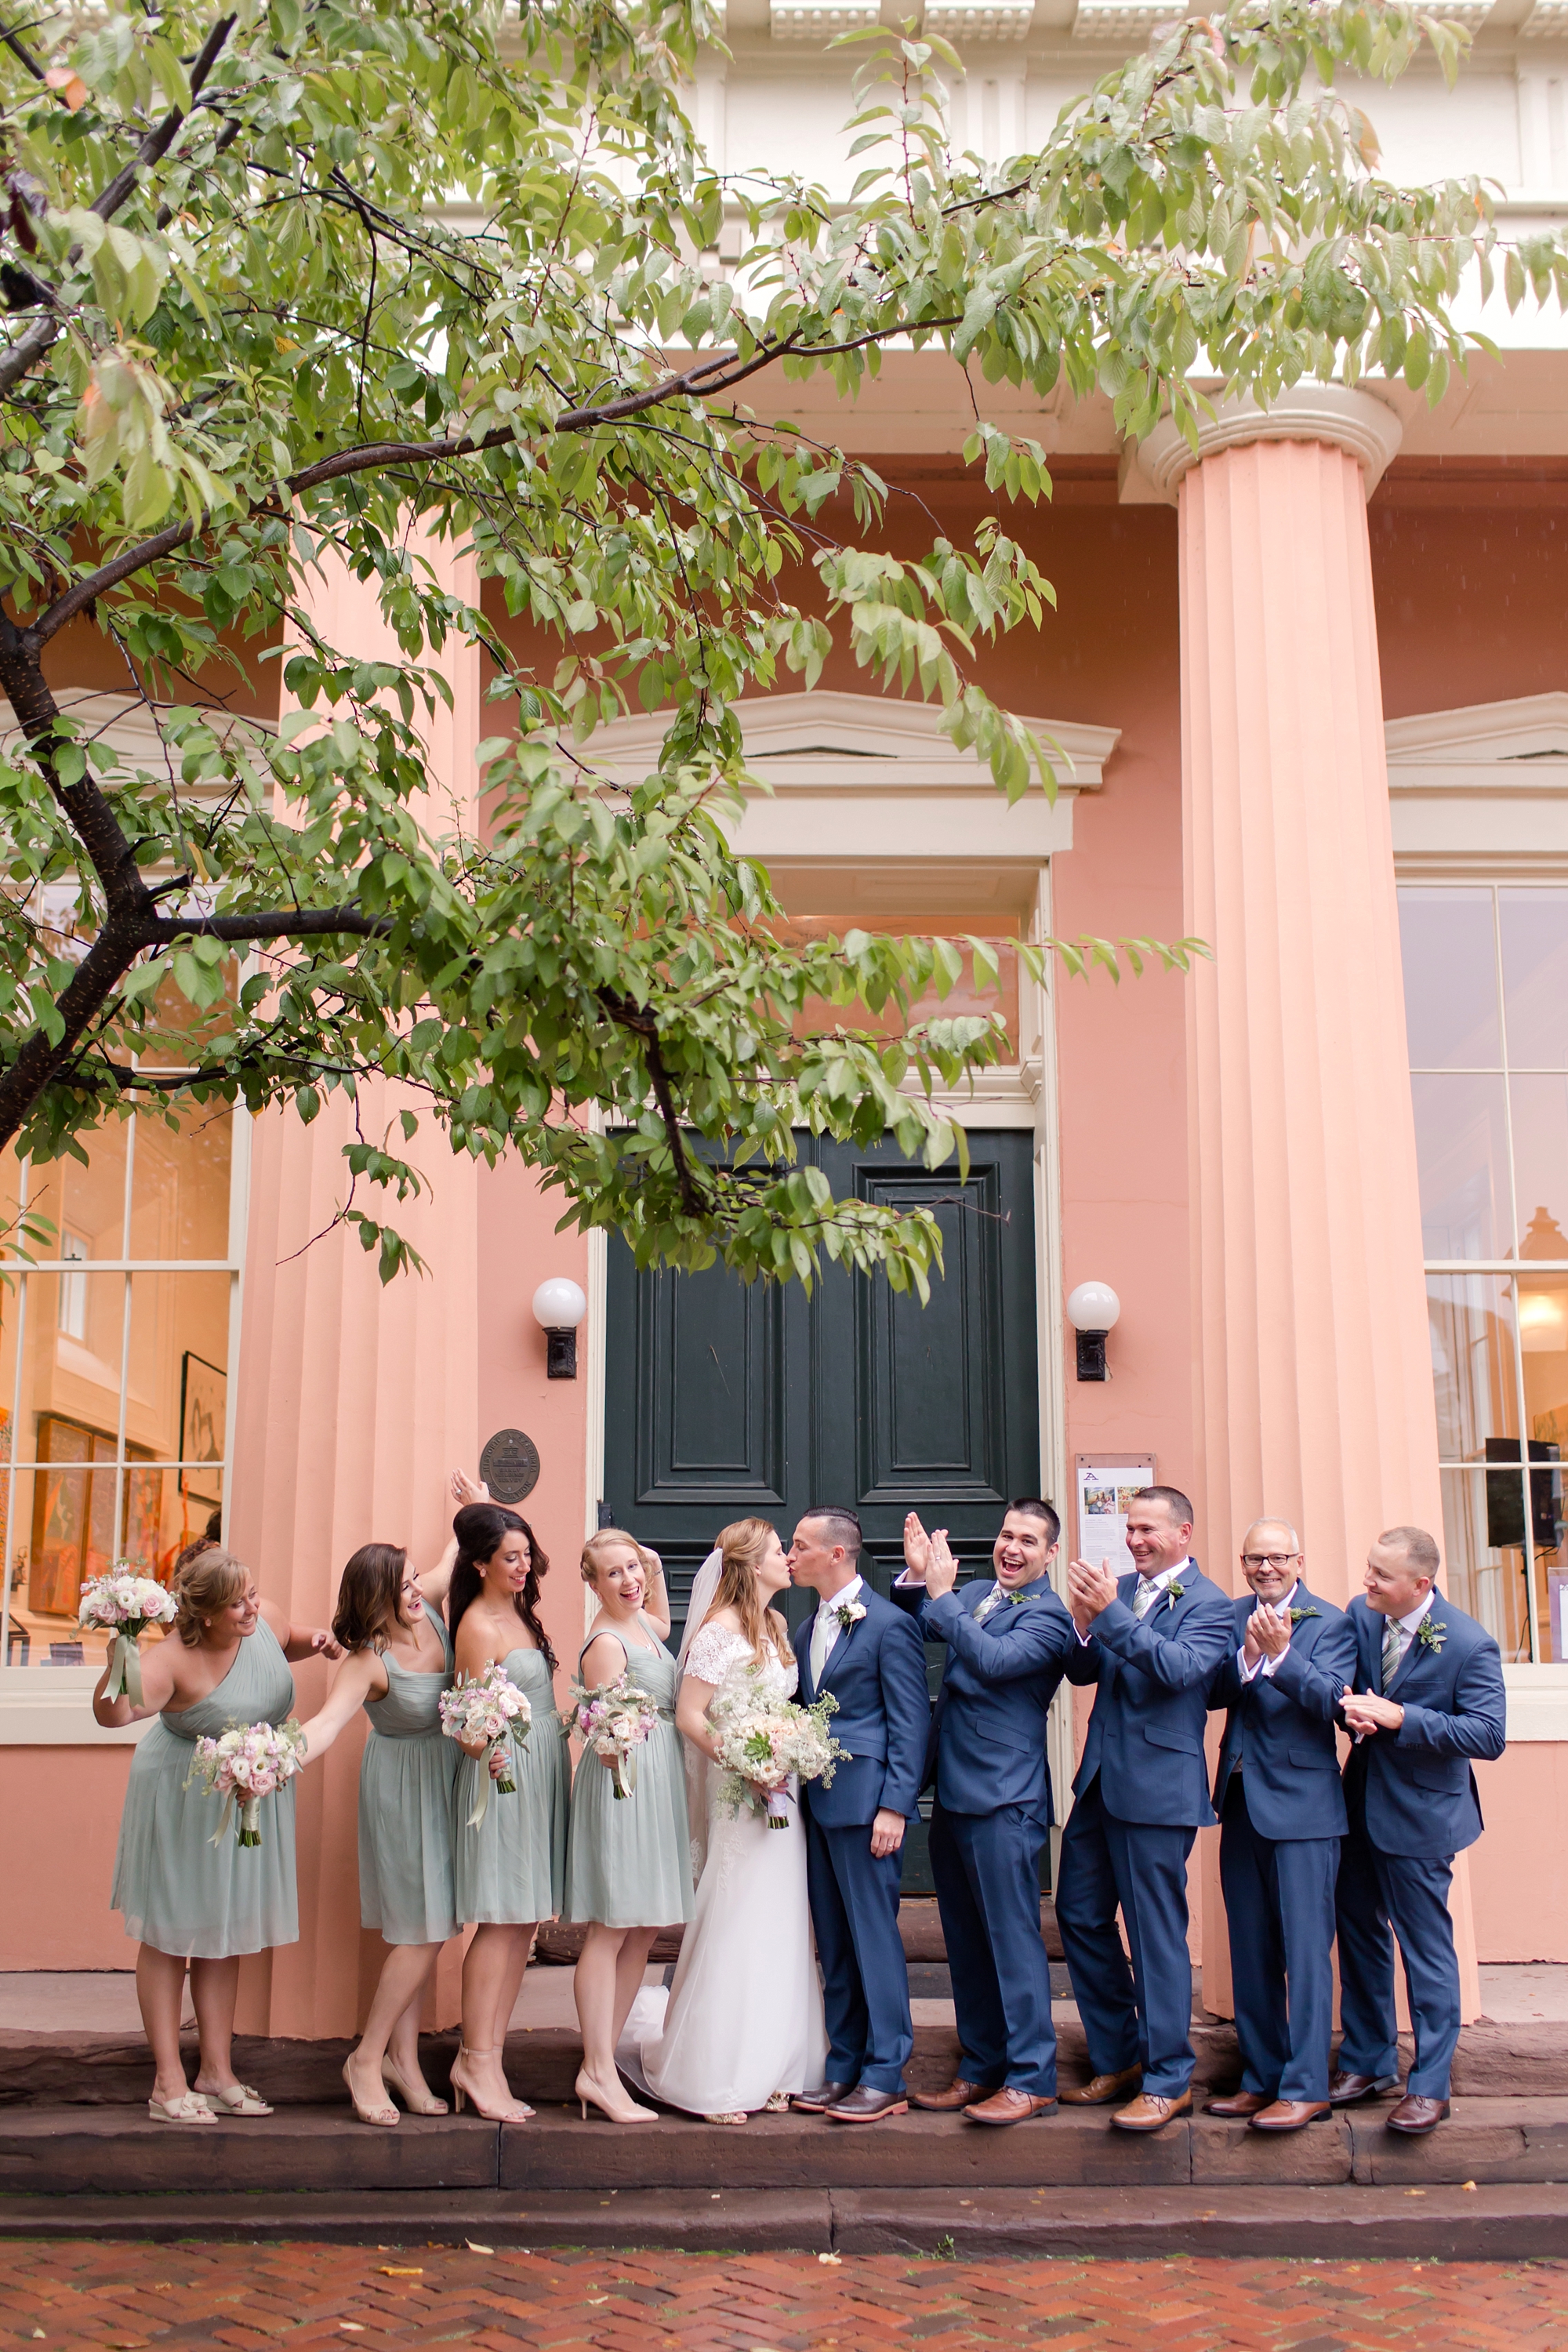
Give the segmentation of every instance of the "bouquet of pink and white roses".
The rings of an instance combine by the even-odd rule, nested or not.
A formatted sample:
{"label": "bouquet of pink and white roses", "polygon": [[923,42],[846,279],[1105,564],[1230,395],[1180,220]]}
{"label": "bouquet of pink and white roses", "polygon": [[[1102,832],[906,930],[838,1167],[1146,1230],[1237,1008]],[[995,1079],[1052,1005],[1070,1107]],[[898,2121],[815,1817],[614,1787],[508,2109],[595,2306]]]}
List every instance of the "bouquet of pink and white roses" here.
{"label": "bouquet of pink and white roses", "polygon": [[79,1611],[79,1626],[109,1632],[109,1677],[102,1695],[110,1701],[125,1695],[135,1707],[144,1704],[137,1640],[150,1623],[170,1624],[178,1613],[174,1595],[159,1582],[141,1573],[132,1562],[117,1561],[110,1572],[90,1579],[82,1588]]}
{"label": "bouquet of pink and white roses", "polygon": [[237,1806],[237,1842],[240,1847],[258,1847],[262,1842],[258,1822],[259,1805],[264,1799],[277,1793],[303,1768],[307,1748],[297,1719],[291,1717],[278,1727],[265,1721],[248,1725],[232,1724],[220,1737],[199,1738],[184,1787],[196,1783],[225,1800],[224,1810],[210,1843],[219,1845]]}
{"label": "bouquet of pink and white roses", "polygon": [[492,1781],[499,1794],[515,1793],[516,1784],[508,1764],[498,1776],[490,1771],[491,1758],[510,1743],[521,1748],[527,1738],[532,1711],[526,1695],[510,1679],[500,1662],[492,1661],[480,1677],[460,1678],[439,1697],[439,1711],[444,1735],[456,1740],[483,1740],[488,1744],[479,1762],[479,1787],[467,1825],[477,1828],[487,1812]]}
{"label": "bouquet of pink and white roses", "polygon": [[721,1686],[708,1710],[723,1776],[719,1792],[733,1819],[746,1808],[773,1830],[788,1827],[789,1780],[831,1783],[837,1764],[850,1752],[830,1736],[827,1718],[837,1707],[837,1698],[828,1692],[810,1708],[767,1689],[753,1668]]}
{"label": "bouquet of pink and white roses", "polygon": [[615,1799],[627,1799],[636,1789],[637,1773],[637,1749],[647,1740],[660,1712],[657,1700],[623,1673],[615,1682],[592,1689],[579,1682],[573,1685],[574,1726],[588,1748],[608,1761]]}

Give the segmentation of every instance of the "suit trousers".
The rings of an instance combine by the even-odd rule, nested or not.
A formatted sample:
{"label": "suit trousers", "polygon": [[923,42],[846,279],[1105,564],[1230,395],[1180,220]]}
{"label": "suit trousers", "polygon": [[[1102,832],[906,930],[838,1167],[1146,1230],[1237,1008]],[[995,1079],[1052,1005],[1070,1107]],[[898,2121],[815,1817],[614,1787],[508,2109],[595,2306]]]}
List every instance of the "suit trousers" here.
{"label": "suit trousers", "polygon": [[[1190,2084],[1195,2057],[1191,2044],[1192,1971],[1187,1942],[1186,1864],[1195,1835],[1194,1827],[1129,1823],[1111,1814],[1103,1804],[1098,1773],[1075,1803],[1063,1832],[1056,1916],[1095,2073],[1119,2073],[1142,2064],[1144,2092],[1165,2097],[1179,2096]],[[1119,1906],[1127,1929],[1131,1968],[1115,1923]]]}
{"label": "suit trousers", "polygon": [[1342,1850],[1336,1897],[1341,1981],[1342,2039],[1338,2063],[1345,2072],[1396,2080],[1398,2072],[1393,1938],[1397,1937],[1404,1966],[1415,2041],[1415,2059],[1405,2087],[1411,2094],[1443,2099],[1449,2095],[1451,2065],[1461,2022],[1460,1982],[1448,1899],[1453,1858],[1419,1858],[1384,1853],[1367,1837],[1361,1792],[1348,1790],[1350,1827]]}
{"label": "suit trousers", "polygon": [[1321,2102],[1328,2098],[1333,1993],[1331,1952],[1335,1931],[1334,1893],[1342,1842],[1339,1838],[1274,1841],[1258,1832],[1247,1810],[1244,1771],[1233,1770],[1226,1790],[1220,1844],[1220,1874],[1228,1923],[1236,2025],[1243,2063],[1242,2088],[1249,2092],[1291,2102]]}
{"label": "suit trousers", "polygon": [[901,1853],[878,1858],[870,1853],[870,1823],[825,1826],[807,1815],[807,1881],[811,1916],[824,1981],[825,2021],[829,2044],[826,2080],[900,2092],[913,2042],[906,1962],[898,1926]]}
{"label": "suit trousers", "polygon": [[1006,1806],[986,1814],[948,1812],[937,1801],[929,1825],[931,1864],[952,1983],[963,2077],[988,2089],[1005,2084],[1036,2096],[1055,2097],[1057,2087],[1057,2046],[1051,2013],[1049,1967],[1040,1932],[1038,1859],[1047,1827],[1021,1806]]}

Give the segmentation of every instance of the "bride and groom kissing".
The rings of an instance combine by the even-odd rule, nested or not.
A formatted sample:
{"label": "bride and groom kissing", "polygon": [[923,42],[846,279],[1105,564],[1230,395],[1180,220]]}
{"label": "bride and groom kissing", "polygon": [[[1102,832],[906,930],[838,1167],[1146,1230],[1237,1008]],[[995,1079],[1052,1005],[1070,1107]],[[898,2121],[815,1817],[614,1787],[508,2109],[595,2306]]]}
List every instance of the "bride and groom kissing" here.
{"label": "bride and groom kissing", "polygon": [[[1030,1497],[1010,1506],[994,1550],[994,1583],[975,1579],[960,1598],[946,1538],[905,1522],[905,1569],[888,1601],[860,1577],[861,1525],[850,1509],[819,1506],[800,1519],[788,1554],[765,1521],[726,1528],[694,1586],[681,1655],[676,1720],[687,1741],[697,1900],[670,1990],[639,1995],[616,2055],[625,2073],[667,2104],[728,2124],[788,2105],[839,2124],[871,2123],[952,2098],[907,2094],[903,2076],[914,2047],[907,1969],[898,1923],[901,1846],[923,1785],[936,1780],[931,1849],[956,1992],[962,1980],[966,2043],[1008,2087],[964,2101],[972,2121],[1009,2125],[1040,2110],[1056,2086],[1048,1968],[1039,1933],[1037,1857],[1051,1819],[1044,1740],[1046,1709],[1061,1671],[1066,1613],[1047,1578],[1059,1528],[1050,1505]],[[809,1704],[833,1696],[832,1737],[846,1752],[829,1782],[803,1784],[797,1797],[801,1835],[776,1836],[752,1813],[727,1816],[708,1710],[729,1676],[760,1674],[766,1690]],[[817,1596],[794,1656],[780,1615],[766,1604],[791,1581]],[[928,1694],[925,1640],[943,1642],[948,1658],[934,1715]]]}

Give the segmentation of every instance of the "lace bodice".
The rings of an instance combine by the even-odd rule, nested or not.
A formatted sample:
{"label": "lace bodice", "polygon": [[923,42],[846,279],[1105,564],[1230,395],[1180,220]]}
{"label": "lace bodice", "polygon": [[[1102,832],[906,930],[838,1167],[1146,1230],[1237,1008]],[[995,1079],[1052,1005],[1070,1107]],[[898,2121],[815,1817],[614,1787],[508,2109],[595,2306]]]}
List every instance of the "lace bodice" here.
{"label": "lace bodice", "polygon": [[[750,1643],[741,1633],[716,1622],[704,1626],[694,1638],[685,1662],[685,1674],[717,1686],[734,1675],[751,1671],[755,1664]],[[763,1687],[784,1697],[794,1697],[798,1685],[798,1665],[793,1660],[785,1666],[769,1644],[765,1645],[762,1664],[757,1670]]]}

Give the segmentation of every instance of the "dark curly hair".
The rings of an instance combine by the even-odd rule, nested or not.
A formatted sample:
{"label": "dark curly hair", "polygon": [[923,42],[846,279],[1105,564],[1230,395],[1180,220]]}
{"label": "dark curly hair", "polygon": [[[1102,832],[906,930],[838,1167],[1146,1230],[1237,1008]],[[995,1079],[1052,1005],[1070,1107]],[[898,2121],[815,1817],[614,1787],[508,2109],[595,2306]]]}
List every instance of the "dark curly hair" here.
{"label": "dark curly hair", "polygon": [[512,1594],[513,1608],[532,1636],[552,1675],[558,1664],[537,1609],[541,1581],[551,1565],[530,1524],[515,1512],[491,1502],[465,1505],[455,1515],[451,1525],[459,1547],[447,1597],[447,1622],[454,1643],[463,1614],[479,1594],[482,1583],[479,1564],[491,1559],[508,1532],[521,1532],[527,1540],[530,1559],[529,1573],[521,1594]]}

